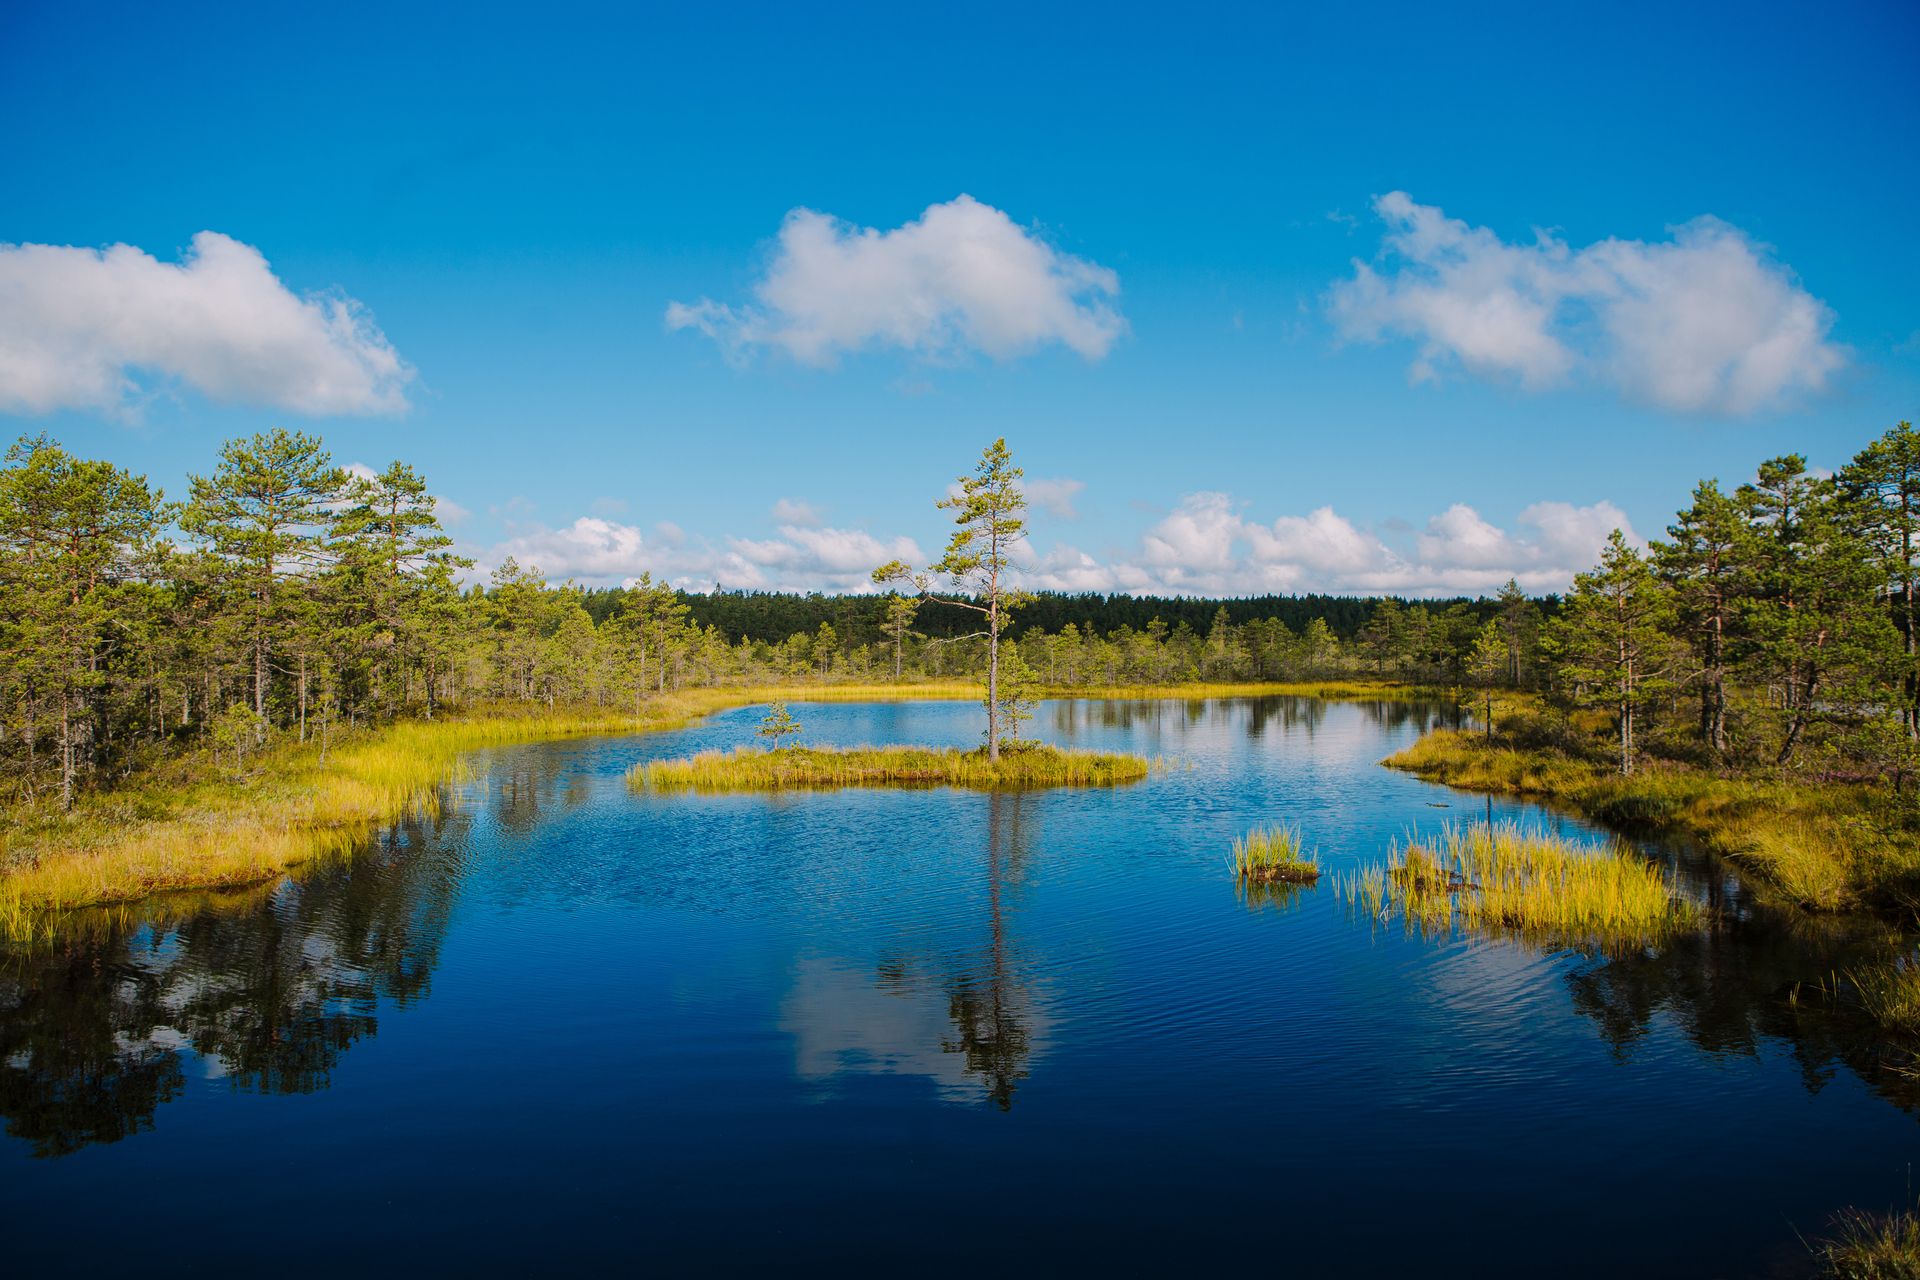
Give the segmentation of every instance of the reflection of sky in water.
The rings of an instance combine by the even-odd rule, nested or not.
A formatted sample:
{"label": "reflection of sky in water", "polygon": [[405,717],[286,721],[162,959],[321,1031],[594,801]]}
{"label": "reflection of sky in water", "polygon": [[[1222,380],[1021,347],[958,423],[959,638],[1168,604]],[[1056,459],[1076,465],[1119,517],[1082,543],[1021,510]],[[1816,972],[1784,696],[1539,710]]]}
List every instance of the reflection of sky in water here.
{"label": "reflection of sky in water", "polygon": [[[1277,1200],[1314,1230],[1288,1240],[1288,1257],[1313,1274],[1372,1272],[1380,1259],[1421,1256],[1436,1274],[1619,1273],[1646,1263],[1636,1239],[1658,1240],[1662,1267],[1695,1275],[1768,1267],[1838,1205],[1898,1200],[1916,1129],[1863,1040],[1784,992],[1855,962],[1850,939],[1775,928],[1709,863],[1675,849],[1660,854],[1733,922],[1725,931],[1607,960],[1357,922],[1328,884],[1267,901],[1237,891],[1226,847],[1255,822],[1297,822],[1331,873],[1379,858],[1394,839],[1489,813],[1582,835],[1588,828],[1535,807],[1456,794],[1375,766],[1431,723],[1431,709],[1277,699],[1258,702],[1048,702],[1028,731],[1053,742],[1163,756],[1167,769],[1135,787],[993,795],[947,790],[708,796],[634,794],[623,775],[637,760],[752,740],[762,709],[743,707],[666,736],[513,748],[480,756],[440,818],[393,832],[376,853],[239,907],[8,962],[0,971],[0,1193],[20,1220],[49,1228],[14,1243],[22,1274],[46,1269],[107,1203],[129,1239],[203,1230],[286,1271],[337,1270],[337,1259],[285,1250],[288,1204],[329,1203],[373,1172],[381,1211],[354,1217],[356,1255],[429,1270],[583,1267],[898,1263],[940,1240],[946,1265],[1163,1269],[1270,1263],[1270,1244],[1221,1224],[1267,1221]],[[973,704],[794,705],[811,744],[978,741]],[[1475,1253],[1456,1268],[1433,1249],[1496,1205],[1514,1265]],[[952,1213],[993,1205],[994,1247],[952,1233]]]}

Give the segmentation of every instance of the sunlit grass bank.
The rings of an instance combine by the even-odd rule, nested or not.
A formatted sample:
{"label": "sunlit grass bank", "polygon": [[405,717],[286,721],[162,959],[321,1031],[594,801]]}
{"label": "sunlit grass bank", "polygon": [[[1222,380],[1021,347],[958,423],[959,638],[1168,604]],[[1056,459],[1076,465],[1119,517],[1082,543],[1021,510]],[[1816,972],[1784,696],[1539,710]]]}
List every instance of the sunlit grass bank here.
{"label": "sunlit grass bank", "polygon": [[1546,797],[1602,822],[1684,835],[1733,860],[1750,876],[1792,902],[1813,910],[1833,911],[1865,906],[1911,909],[1920,905],[1920,841],[1886,810],[1885,799],[1865,785],[1726,778],[1680,768],[1651,768],[1627,777],[1598,764],[1545,749],[1518,748],[1468,732],[1438,730],[1383,763],[1432,781],[1467,790]]}
{"label": "sunlit grass bank", "polygon": [[1231,860],[1236,874],[1241,880],[1263,883],[1313,883],[1319,879],[1321,872],[1316,856],[1305,852],[1298,827],[1273,826],[1257,828],[1233,842]]}
{"label": "sunlit grass bank", "polygon": [[984,749],[965,750],[902,746],[765,750],[743,747],[730,752],[710,751],[685,759],[656,761],[637,766],[628,775],[632,786],[659,790],[752,791],[879,786],[952,786],[985,790],[1080,786],[1111,786],[1136,781],[1148,775],[1153,763],[1141,757],[1119,754],[1065,751],[1047,745],[1024,745],[1003,751],[998,761],[988,759]]}
{"label": "sunlit grass bank", "polygon": [[312,859],[349,852],[364,842],[371,824],[395,819],[433,804],[437,786],[455,774],[462,756],[478,748],[559,737],[632,732],[684,722],[698,707],[662,704],[646,717],[589,712],[525,714],[503,712],[395,725],[336,744],[323,760],[315,745],[271,748],[239,775],[207,763],[203,775],[92,798],[71,812],[13,824],[0,839],[6,872],[0,879],[0,926],[18,928],[32,913],[134,899],[174,890],[238,885],[264,879]]}
{"label": "sunlit grass bank", "polygon": [[1437,841],[1412,843],[1391,853],[1387,863],[1344,878],[1342,889],[1349,902],[1370,917],[1401,919],[1411,926],[1436,930],[1459,929],[1526,936],[1553,945],[1612,947],[1653,941],[1704,924],[1703,909],[1678,893],[1663,870],[1614,845],[1584,846],[1553,835],[1527,832],[1512,823],[1449,826]]}

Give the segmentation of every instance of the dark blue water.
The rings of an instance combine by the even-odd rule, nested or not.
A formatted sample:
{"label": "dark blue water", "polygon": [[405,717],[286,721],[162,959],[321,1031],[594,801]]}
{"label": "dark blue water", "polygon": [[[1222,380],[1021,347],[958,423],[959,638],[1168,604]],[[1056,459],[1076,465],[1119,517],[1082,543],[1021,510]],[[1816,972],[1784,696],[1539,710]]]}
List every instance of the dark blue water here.
{"label": "dark blue water", "polygon": [[[1547,953],[1519,942],[1420,937],[1353,918],[1330,883],[1282,899],[1243,900],[1224,860],[1231,839],[1259,821],[1298,822],[1332,871],[1381,856],[1395,836],[1486,813],[1578,832],[1580,825],[1533,808],[1452,793],[1376,766],[1444,711],[1271,699],[1257,702],[1044,704],[1037,737],[1167,757],[1172,767],[1132,788],[992,795],[938,789],[712,797],[633,794],[622,776],[636,760],[750,739],[759,711],[741,709],[672,735],[527,747],[481,757],[437,818],[388,831],[365,856],[235,906],[183,908],[161,925],[113,927],[0,967],[0,1201],[12,1274],[96,1271],[110,1262],[156,1273],[881,1267],[946,1273],[1104,1267],[1142,1273],[1242,1265],[1312,1275],[1748,1275],[1794,1268],[1835,1208],[1901,1202],[1920,1135],[1902,1082],[1879,1071],[1871,1038],[1820,1002],[1792,996],[1856,955],[1846,934],[1769,918],[1708,862],[1659,850],[1726,921],[1713,933],[1622,958]],[[974,741],[973,705],[796,706],[809,743]]]}

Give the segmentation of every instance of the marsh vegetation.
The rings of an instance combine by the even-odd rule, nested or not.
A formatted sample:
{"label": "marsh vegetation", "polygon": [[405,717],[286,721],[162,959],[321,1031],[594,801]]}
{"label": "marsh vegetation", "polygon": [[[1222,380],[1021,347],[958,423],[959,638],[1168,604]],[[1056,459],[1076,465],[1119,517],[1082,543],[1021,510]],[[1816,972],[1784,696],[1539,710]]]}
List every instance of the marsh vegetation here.
{"label": "marsh vegetation", "polygon": [[1245,835],[1234,840],[1231,852],[1231,861],[1236,877],[1244,882],[1310,884],[1318,881],[1321,873],[1317,856],[1306,850],[1298,826],[1266,825],[1255,828]]}
{"label": "marsh vegetation", "polygon": [[834,748],[789,748],[767,752],[746,747],[636,765],[629,775],[632,786],[657,790],[758,791],[879,786],[950,786],[982,790],[1014,790],[1050,787],[1104,787],[1136,782],[1152,772],[1153,762],[1133,755],[1064,750],[1041,743],[1003,744],[997,758],[986,750],[905,746]]}
{"label": "marsh vegetation", "polygon": [[1346,876],[1341,887],[1348,902],[1370,919],[1397,918],[1423,931],[1463,930],[1524,936],[1555,945],[1605,949],[1641,944],[1703,926],[1704,909],[1681,893],[1663,869],[1615,844],[1588,845],[1503,822],[1447,826],[1437,839],[1413,840],[1394,849],[1385,863]]}

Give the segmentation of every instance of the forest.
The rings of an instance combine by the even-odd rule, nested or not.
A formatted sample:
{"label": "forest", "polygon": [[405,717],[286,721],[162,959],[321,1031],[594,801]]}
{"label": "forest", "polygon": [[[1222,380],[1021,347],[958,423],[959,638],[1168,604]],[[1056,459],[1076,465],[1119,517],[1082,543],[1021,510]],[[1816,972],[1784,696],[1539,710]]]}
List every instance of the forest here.
{"label": "forest", "polygon": [[[349,475],[314,436],[276,430],[229,442],[177,501],[113,462],[79,457],[45,436],[16,442],[0,471],[0,743],[6,804],[68,807],[81,792],[119,787],[165,759],[200,750],[241,758],[273,741],[325,743],[357,727],[497,702],[634,709],[661,692],[732,685],[972,679],[986,667],[987,645],[948,602],[909,590],[838,596],[687,592],[643,576],[615,590],[547,583],[538,566],[505,561],[481,581],[441,525],[427,480],[402,461],[373,476]],[[1416,600],[1308,596],[1212,601],[1037,594],[1021,597],[1000,647],[1003,678],[1030,689],[1362,678],[1528,693],[1571,723],[1603,724],[1622,772],[1658,757],[1720,770],[1902,780],[1913,770],[1920,692],[1915,590],[1920,571],[1920,437],[1903,421],[1828,476],[1797,454],[1769,460],[1740,485],[1700,482],[1663,537],[1642,549],[1618,533],[1564,598],[1530,599],[1511,583],[1492,599]]]}

